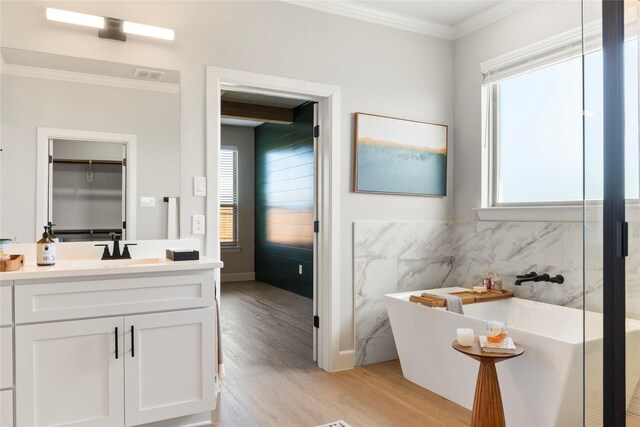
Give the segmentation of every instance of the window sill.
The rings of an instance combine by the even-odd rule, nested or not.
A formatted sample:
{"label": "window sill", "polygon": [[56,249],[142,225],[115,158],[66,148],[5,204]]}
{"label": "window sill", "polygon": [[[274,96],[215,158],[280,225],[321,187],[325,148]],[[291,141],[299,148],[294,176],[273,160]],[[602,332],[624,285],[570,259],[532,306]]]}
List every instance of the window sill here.
{"label": "window sill", "polygon": [[224,253],[239,253],[241,250],[241,246],[239,245],[235,246],[231,246],[221,247],[221,252]]}
{"label": "window sill", "polygon": [[575,205],[573,206],[538,206],[504,207],[478,208],[473,209],[476,213],[479,220],[484,221],[548,221],[571,222],[581,222],[583,219],[583,205]]}

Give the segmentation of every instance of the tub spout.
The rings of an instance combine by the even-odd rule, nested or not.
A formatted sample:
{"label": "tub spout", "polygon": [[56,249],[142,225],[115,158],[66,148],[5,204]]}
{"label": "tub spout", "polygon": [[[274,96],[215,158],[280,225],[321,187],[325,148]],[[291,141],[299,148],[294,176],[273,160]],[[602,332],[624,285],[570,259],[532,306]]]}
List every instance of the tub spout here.
{"label": "tub spout", "polygon": [[564,282],[564,277],[561,275],[557,275],[552,277],[548,274],[543,274],[539,275],[534,272],[532,272],[525,275],[521,275],[517,276],[517,280],[515,281],[515,285],[519,287],[522,283],[529,282],[547,282],[561,284]]}

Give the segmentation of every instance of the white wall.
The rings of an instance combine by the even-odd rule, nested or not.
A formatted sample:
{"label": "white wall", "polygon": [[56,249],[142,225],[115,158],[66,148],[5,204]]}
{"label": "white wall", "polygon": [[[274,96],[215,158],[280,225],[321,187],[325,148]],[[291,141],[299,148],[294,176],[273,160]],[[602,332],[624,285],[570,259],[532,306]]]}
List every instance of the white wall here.
{"label": "white wall", "polygon": [[[455,110],[454,127],[456,153],[453,164],[455,187],[454,195],[456,220],[474,220],[478,218],[472,209],[481,207],[481,150],[482,146],[481,117],[481,82],[480,63],[566,31],[580,27],[581,23],[581,0],[568,0],[566,1],[541,1],[454,41]],[[597,6],[600,2],[591,2]],[[532,174],[535,168],[531,167]]]}
{"label": "white wall", "polygon": [[[1,6],[1,39],[4,46],[174,69],[181,71],[181,237],[190,236],[190,215],[205,213],[204,198],[191,197],[191,176],[205,174],[205,65],[211,65],[337,85],[342,87],[341,163],[339,170],[342,185],[340,197],[342,240],[340,248],[342,259],[340,307],[333,307],[341,313],[341,351],[354,349],[353,316],[352,227],[354,220],[432,220],[452,218],[453,198],[430,198],[389,195],[357,194],[352,192],[353,137],[352,114],[357,111],[451,125],[453,118],[453,55],[452,42],[377,25],[274,1],[244,2],[205,1],[199,2],[3,2]],[[173,28],[176,32],[175,42],[156,41],[133,36],[125,43],[98,39],[95,30],[48,22],[44,18],[45,5]],[[449,167],[448,184],[451,195],[454,168]],[[450,132],[451,153],[453,157],[455,132]]]}
{"label": "white wall", "polygon": [[[2,153],[0,171],[0,186],[2,193],[2,202],[0,206],[0,233],[10,238],[18,236],[21,242],[36,242],[36,127],[45,127],[129,134],[137,135],[137,196],[157,197],[155,208],[137,208],[137,239],[166,239],[166,204],[162,202],[162,196],[178,196],[180,191],[179,94],[114,87],[90,84],[3,74],[0,80],[2,85],[1,98],[2,117],[1,122]],[[2,38],[4,39],[7,15],[2,4]],[[21,185],[16,185],[15,179],[19,179]]]}
{"label": "white wall", "polygon": [[222,126],[221,133],[222,145],[238,147],[238,207],[239,215],[238,220],[239,240],[240,250],[222,250],[221,257],[225,267],[221,270],[222,280],[239,276],[228,276],[241,274],[246,277],[245,273],[254,274],[254,255],[255,251],[254,242],[254,228],[255,162],[254,153],[255,149],[254,142],[254,127]]}

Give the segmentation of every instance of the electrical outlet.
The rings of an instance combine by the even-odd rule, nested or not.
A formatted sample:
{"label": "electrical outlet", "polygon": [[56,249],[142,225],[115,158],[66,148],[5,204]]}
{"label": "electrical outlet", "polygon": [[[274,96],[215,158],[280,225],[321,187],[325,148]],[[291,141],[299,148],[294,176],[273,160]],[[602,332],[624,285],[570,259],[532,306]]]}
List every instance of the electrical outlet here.
{"label": "electrical outlet", "polygon": [[140,207],[153,208],[156,206],[156,198],[154,197],[140,197]]}
{"label": "electrical outlet", "polygon": [[192,234],[195,235],[204,235],[205,233],[205,215],[192,215]]}
{"label": "electrical outlet", "polygon": [[206,178],[204,177],[193,177],[193,195],[196,196],[206,196]]}
{"label": "electrical outlet", "polygon": [[302,265],[299,265],[298,272],[299,275],[302,275]]}

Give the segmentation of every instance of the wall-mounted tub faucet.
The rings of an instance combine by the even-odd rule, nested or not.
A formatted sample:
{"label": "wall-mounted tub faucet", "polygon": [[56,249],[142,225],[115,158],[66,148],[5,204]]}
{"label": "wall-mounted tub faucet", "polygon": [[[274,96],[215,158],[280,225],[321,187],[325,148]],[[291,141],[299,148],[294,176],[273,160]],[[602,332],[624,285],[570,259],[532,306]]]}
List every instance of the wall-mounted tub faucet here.
{"label": "wall-mounted tub faucet", "polygon": [[558,275],[555,276],[550,278],[548,281],[552,283],[555,283],[560,284],[564,283],[564,278],[563,276],[558,274]]}
{"label": "wall-mounted tub faucet", "polygon": [[557,275],[552,277],[548,274],[539,275],[535,272],[531,272],[523,275],[516,275],[517,280],[515,281],[515,285],[518,286],[525,282],[547,282],[561,284],[564,282],[564,277],[561,275]]}

